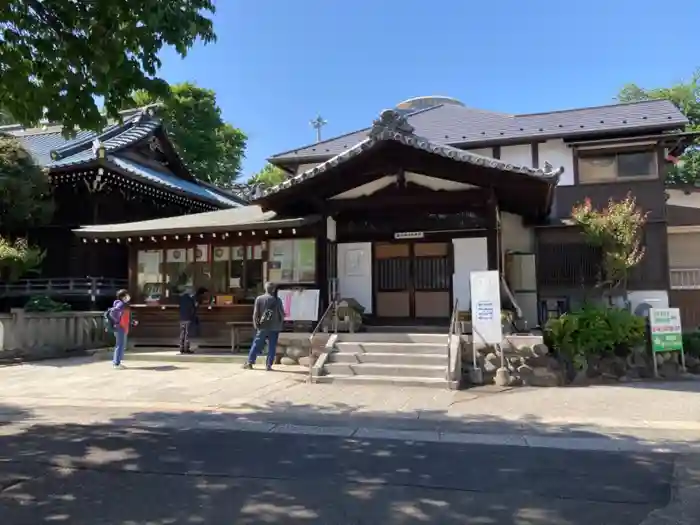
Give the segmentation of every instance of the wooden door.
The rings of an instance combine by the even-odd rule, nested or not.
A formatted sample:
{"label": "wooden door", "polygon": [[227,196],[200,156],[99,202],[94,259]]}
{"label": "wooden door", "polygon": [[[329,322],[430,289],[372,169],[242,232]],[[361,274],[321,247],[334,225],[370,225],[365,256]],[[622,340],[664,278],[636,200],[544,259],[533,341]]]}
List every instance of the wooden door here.
{"label": "wooden door", "polygon": [[384,318],[407,318],[426,319],[449,318],[451,311],[451,273],[449,243],[407,243],[377,243],[374,247],[374,271],[376,316]]}

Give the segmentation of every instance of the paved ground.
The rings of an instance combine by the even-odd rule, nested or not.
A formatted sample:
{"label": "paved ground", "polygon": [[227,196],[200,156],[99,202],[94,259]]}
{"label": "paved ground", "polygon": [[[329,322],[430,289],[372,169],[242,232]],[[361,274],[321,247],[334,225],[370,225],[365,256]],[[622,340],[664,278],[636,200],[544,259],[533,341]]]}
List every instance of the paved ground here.
{"label": "paved ground", "polygon": [[700,451],[700,382],[657,383],[585,388],[500,390],[488,388],[457,392],[430,389],[306,384],[303,370],[282,367],[276,372],[249,372],[219,364],[184,364],[133,363],[128,370],[116,371],[103,361],[75,359],[0,368],[0,523],[10,525],[46,523],[92,524],[263,523],[374,524],[451,523],[527,525],[590,524],[697,525],[700,521],[700,456],[678,453]]}
{"label": "paved ground", "polygon": [[591,525],[639,525],[654,509],[666,507],[672,496],[674,455],[627,454],[600,452],[523,449],[509,447],[410,442],[204,430],[138,430],[100,426],[53,425],[32,427],[21,434],[0,435],[0,515],[4,525],[63,523],[72,525],[129,524],[317,524],[321,525],[386,524]]}
{"label": "paved ground", "polygon": [[217,426],[233,418],[276,424],[464,432],[482,434],[538,434],[656,440],[696,445],[700,444],[700,382],[644,383],[582,388],[536,389],[521,388],[505,392],[488,388],[456,392],[435,389],[306,384],[305,372],[298,367],[280,368],[278,372],[246,371],[231,365],[187,363],[179,364],[133,363],[128,370],[114,371],[107,362],[86,359],[71,359],[0,368],[0,416],[22,410],[33,417],[70,422],[106,422],[110,418],[155,423],[192,413],[184,427],[208,422]]}

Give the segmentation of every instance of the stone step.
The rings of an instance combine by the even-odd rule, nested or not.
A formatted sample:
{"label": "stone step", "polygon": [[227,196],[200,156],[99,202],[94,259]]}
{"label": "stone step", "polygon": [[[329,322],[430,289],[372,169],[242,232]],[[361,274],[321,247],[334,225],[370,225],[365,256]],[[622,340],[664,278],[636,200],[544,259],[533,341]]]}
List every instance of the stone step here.
{"label": "stone step", "polygon": [[368,342],[379,343],[415,343],[438,344],[447,344],[448,336],[446,331],[442,334],[420,333],[341,333],[337,334],[337,342],[343,342],[366,343]]}
{"label": "stone step", "polygon": [[423,377],[360,376],[347,376],[325,375],[312,378],[312,382],[317,383],[339,383],[361,385],[390,385],[400,387],[425,387],[445,389],[452,387],[450,382],[443,378]]}
{"label": "stone step", "polygon": [[416,377],[444,379],[446,376],[446,365],[422,365],[400,364],[364,363],[357,363],[353,364],[343,363],[327,363],[324,367],[327,374],[337,376],[356,376],[360,375],[364,376],[397,377]]}
{"label": "stone step", "polygon": [[436,343],[412,342],[372,342],[336,342],[335,347],[339,352],[348,353],[388,353],[411,354],[420,354],[447,355],[447,341]]}
{"label": "stone step", "polygon": [[352,353],[343,351],[330,353],[327,363],[344,363],[348,364],[363,363],[397,364],[418,365],[442,365],[446,366],[446,354],[431,354],[407,353],[390,352],[386,353],[376,352],[364,352]]}

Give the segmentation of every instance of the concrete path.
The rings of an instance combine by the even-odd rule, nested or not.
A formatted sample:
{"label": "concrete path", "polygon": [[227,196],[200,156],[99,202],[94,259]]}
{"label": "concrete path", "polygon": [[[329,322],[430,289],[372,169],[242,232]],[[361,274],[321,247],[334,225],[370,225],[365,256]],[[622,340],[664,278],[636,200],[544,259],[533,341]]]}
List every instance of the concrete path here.
{"label": "concrete path", "polygon": [[0,368],[0,420],[22,419],[25,424],[40,421],[95,424],[118,420],[132,425],[261,430],[279,432],[389,437],[392,432],[400,439],[506,444],[605,450],[638,450],[640,446],[682,452],[697,451],[700,444],[700,382],[646,383],[580,388],[502,390],[486,388],[457,392],[431,389],[307,384],[304,369],[280,367],[277,372],[247,371],[229,365],[188,363],[168,365],[153,363],[133,363],[128,370],[113,370],[107,362],[88,359],[71,359]]}
{"label": "concrete path", "polygon": [[[228,524],[411,525],[435,523],[442,525],[484,524],[495,525],[637,525],[656,509],[667,509],[672,503],[675,457],[668,455],[527,449],[498,446],[405,442],[294,435],[261,435],[245,432],[202,430],[137,431],[123,427],[52,425],[35,427],[18,436],[0,436],[0,514],[4,525],[59,523],[75,525],[178,524]],[[677,521],[676,525],[698,523]]]}

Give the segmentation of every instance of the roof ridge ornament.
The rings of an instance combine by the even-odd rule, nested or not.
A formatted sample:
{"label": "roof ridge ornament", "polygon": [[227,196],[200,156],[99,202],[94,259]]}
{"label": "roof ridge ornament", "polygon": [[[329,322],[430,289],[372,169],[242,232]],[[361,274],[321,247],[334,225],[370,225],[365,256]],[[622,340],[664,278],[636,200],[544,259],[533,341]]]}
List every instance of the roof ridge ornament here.
{"label": "roof ridge ornament", "polygon": [[372,128],[369,133],[370,138],[378,137],[380,133],[388,131],[395,132],[407,135],[411,135],[414,133],[415,129],[408,121],[405,115],[398,111],[393,109],[386,109],[381,112],[378,119],[374,119]]}

